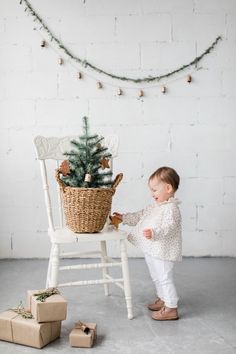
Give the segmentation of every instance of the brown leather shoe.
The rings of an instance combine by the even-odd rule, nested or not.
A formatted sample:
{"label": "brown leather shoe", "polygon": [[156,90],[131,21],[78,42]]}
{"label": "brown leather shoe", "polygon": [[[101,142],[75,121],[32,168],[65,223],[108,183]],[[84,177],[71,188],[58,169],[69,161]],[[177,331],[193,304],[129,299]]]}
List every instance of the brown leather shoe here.
{"label": "brown leather shoe", "polygon": [[169,308],[164,306],[161,310],[158,311],[154,311],[152,314],[152,319],[160,321],[173,320],[177,320],[179,319],[178,314],[177,308]]}
{"label": "brown leather shoe", "polygon": [[154,303],[148,305],[148,309],[152,311],[157,311],[161,309],[165,304],[163,300],[162,302],[162,300],[158,298]]}

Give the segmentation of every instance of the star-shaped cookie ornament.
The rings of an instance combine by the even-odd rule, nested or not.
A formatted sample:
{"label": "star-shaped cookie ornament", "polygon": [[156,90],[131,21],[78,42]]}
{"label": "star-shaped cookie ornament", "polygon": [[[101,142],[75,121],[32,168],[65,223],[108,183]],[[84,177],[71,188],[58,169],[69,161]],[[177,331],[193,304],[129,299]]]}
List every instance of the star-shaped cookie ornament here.
{"label": "star-shaped cookie ornament", "polygon": [[109,216],[110,222],[111,220],[110,225],[116,226],[115,227],[117,230],[118,228],[120,223],[122,223],[122,220],[118,217],[114,215],[113,216]]}
{"label": "star-shaped cookie ornament", "polygon": [[106,158],[102,158],[100,161],[101,167],[103,170],[107,168],[110,168],[109,161],[110,160]]}
{"label": "star-shaped cookie ornament", "polygon": [[65,176],[70,174],[70,167],[69,162],[68,160],[64,160],[61,164],[59,168],[60,173],[64,174],[62,175]]}

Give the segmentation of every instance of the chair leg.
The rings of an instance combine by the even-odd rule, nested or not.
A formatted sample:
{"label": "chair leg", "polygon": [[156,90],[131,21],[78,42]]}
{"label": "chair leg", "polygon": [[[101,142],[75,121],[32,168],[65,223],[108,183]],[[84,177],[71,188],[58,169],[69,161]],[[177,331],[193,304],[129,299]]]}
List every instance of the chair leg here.
{"label": "chair leg", "polygon": [[129,274],[128,261],[127,255],[126,248],[125,240],[123,238],[121,241],[120,239],[121,258],[122,266],[122,270],[124,282],[124,290],[127,308],[128,315],[128,319],[132,319],[133,318],[132,301],[131,291]]}
{"label": "chair leg", "polygon": [[51,245],[51,248],[49,258],[48,264],[47,275],[46,284],[46,288],[50,287],[51,277],[52,261],[53,245]]}
{"label": "chair leg", "polygon": [[51,265],[51,273],[50,282],[49,286],[52,287],[57,287],[58,283],[58,279],[59,263],[59,253],[60,249],[58,244],[54,244],[52,247]]}
{"label": "chair leg", "polygon": [[[102,241],[100,242],[101,248],[101,261],[102,263],[106,263],[107,261],[106,256],[107,258],[107,252],[106,241]],[[102,268],[103,279],[105,280],[106,279],[106,275],[109,274],[108,269],[109,268]],[[108,296],[109,294],[109,288],[108,284],[104,284],[105,296]]]}

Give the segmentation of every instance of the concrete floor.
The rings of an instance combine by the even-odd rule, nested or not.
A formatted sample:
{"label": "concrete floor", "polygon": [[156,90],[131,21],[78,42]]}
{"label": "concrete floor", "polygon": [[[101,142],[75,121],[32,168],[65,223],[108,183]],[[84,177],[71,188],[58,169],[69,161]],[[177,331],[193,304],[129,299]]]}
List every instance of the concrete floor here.
{"label": "concrete floor", "polygon": [[[155,297],[153,286],[143,259],[130,259],[130,266],[135,317],[133,320],[128,320],[126,314],[126,308],[121,289],[111,285],[111,296],[104,297],[103,286],[90,286],[67,288],[62,289],[62,293],[68,301],[68,315],[67,320],[63,322],[61,338],[50,344],[43,349],[44,353],[56,353],[60,351],[64,353],[88,353],[89,349],[70,348],[68,341],[68,335],[76,321],[80,320],[98,323],[98,339],[92,350],[94,353],[109,354],[117,353],[128,354],[132,353],[139,354],[174,354],[183,353],[190,354],[194,353],[201,354],[229,354],[236,353],[236,282],[235,278],[236,258],[203,258],[197,259],[187,258],[176,265],[176,283],[180,298],[179,313],[181,317],[179,321],[158,322],[151,319],[149,310],[144,306]],[[20,300],[25,300],[26,290],[31,289],[44,288],[47,260],[1,260],[0,265],[0,312],[18,304]],[[38,349],[32,348],[1,341],[0,346],[0,353],[4,354],[31,353],[29,354],[39,353]],[[92,278],[95,273],[94,269],[81,272],[81,279]],[[75,276],[75,271],[71,271],[71,279]],[[69,262],[74,265],[75,260]]]}

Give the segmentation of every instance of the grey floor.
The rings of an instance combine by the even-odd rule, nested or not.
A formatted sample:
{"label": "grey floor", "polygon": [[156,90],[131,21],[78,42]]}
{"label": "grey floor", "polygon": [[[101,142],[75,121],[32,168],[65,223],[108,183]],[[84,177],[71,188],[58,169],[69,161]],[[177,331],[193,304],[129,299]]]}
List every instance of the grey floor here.
{"label": "grey floor", "polygon": [[[67,320],[63,322],[61,338],[42,349],[44,353],[56,353],[60,351],[64,353],[88,353],[88,351],[105,354],[122,353],[148,354],[153,353],[159,354],[198,353],[231,354],[236,352],[236,258],[187,258],[176,265],[176,283],[180,298],[179,311],[180,321],[157,322],[151,319],[146,304],[155,297],[153,286],[143,259],[133,259],[129,260],[132,285],[134,312],[135,317],[132,321],[126,318],[126,308],[121,289],[111,285],[111,294],[108,298],[104,296],[103,286],[87,286],[62,289],[62,293],[68,301],[68,315]],[[16,305],[25,298],[27,289],[44,288],[47,260],[1,260],[0,265],[0,311]],[[79,320],[98,323],[98,340],[92,349],[69,348],[68,337],[74,323]],[[27,353],[34,354],[40,350],[6,342],[0,342],[0,353],[8,354]],[[95,270],[81,272],[81,280],[95,277]],[[75,270],[71,274],[71,280],[75,275]],[[70,260],[71,265],[76,260]]]}

